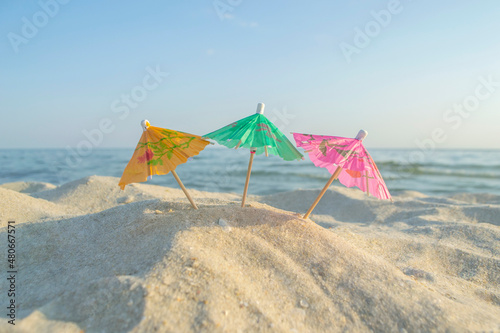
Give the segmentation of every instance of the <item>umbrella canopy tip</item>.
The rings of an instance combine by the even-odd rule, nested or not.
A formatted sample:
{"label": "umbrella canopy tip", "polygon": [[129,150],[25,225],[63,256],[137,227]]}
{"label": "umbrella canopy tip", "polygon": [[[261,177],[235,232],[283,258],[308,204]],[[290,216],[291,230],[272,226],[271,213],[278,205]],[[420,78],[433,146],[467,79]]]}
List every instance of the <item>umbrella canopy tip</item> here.
{"label": "umbrella canopy tip", "polygon": [[258,103],[256,113],[259,114],[263,114],[264,112],[265,104],[263,103]]}
{"label": "umbrella canopy tip", "polygon": [[368,134],[368,132],[367,131],[362,129],[363,130],[360,130],[355,138],[357,140],[361,141],[365,139]]}
{"label": "umbrella canopy tip", "polygon": [[146,119],[145,119],[141,121],[141,126],[145,132],[150,126],[150,122]]}

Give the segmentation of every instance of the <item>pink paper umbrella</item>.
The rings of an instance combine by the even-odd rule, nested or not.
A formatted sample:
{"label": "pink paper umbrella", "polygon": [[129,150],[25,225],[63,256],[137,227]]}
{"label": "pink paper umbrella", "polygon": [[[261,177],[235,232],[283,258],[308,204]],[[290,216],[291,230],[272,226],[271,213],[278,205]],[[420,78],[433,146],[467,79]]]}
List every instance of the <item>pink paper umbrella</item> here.
{"label": "pink paper umbrella", "polygon": [[332,175],[320,194],[304,216],[304,218],[308,218],[312,211],[333,181],[338,178],[341,183],[348,187],[357,187],[363,191],[380,199],[392,199],[385,183],[375,163],[361,142],[369,134],[362,129],[354,139],[341,137],[316,135],[293,133],[294,138],[298,147],[302,147],[316,166],[326,168]]}

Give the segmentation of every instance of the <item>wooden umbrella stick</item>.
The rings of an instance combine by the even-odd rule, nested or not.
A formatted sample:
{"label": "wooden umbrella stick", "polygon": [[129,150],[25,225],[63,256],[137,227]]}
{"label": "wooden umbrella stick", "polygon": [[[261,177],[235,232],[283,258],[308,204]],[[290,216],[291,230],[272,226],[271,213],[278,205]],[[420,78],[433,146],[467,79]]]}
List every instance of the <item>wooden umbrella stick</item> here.
{"label": "wooden umbrella stick", "polygon": [[339,165],[331,177],[318,196],[309,209],[306,213],[303,218],[307,219],[320,200],[334,180],[338,178],[339,175],[342,170],[342,169]]}
{"label": "wooden umbrella stick", "polygon": [[245,204],[247,193],[252,166],[255,153],[256,152],[251,151],[250,154],[250,158],[247,173],[245,185],[243,194],[241,207],[244,207],[245,205]]}
{"label": "wooden umbrella stick", "polygon": [[187,190],[180,179],[175,170],[172,170],[171,172],[174,177],[183,191],[186,196],[194,209],[198,209],[198,208],[189,194]]}
{"label": "wooden umbrella stick", "polygon": [[265,150],[265,156],[268,157],[269,155],[268,156],[268,151],[267,146],[264,146]]}

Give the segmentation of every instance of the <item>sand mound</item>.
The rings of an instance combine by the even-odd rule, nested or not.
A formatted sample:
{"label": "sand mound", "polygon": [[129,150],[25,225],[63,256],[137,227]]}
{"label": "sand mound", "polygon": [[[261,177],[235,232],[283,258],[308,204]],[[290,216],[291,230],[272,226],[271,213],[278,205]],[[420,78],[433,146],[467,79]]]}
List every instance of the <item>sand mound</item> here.
{"label": "sand mound", "polygon": [[[184,197],[175,190],[146,185],[132,186],[128,193],[114,192],[117,178],[91,177],[36,194],[53,200],[56,204],[11,191],[13,200],[43,202],[59,207],[75,204],[97,210],[101,207],[115,206],[93,214],[19,225],[17,231],[23,241],[18,247],[19,281],[24,296],[19,298],[18,319],[14,332],[174,332],[292,331],[305,332],[346,331],[500,331],[500,227],[490,221],[499,209],[495,204],[473,204],[455,199],[400,194],[394,204],[368,198],[358,191],[334,187],[326,195],[313,219],[329,229],[303,219],[294,211],[304,212],[319,191],[296,191],[252,199],[268,203],[250,202],[251,207],[240,208],[235,195],[192,191],[201,203],[199,210],[192,210]],[[118,203],[122,195],[134,195],[134,202]],[[7,281],[1,280],[0,286],[4,291]],[[108,202],[98,202],[107,193]],[[7,331],[11,328],[4,324],[0,329]],[[266,204],[288,209],[283,211]],[[0,237],[6,237],[3,227]]]}
{"label": "sand mound", "polygon": [[[314,210],[311,219],[317,222],[325,220],[330,221],[332,217],[335,221],[356,222],[371,222],[377,219],[372,207],[389,206],[390,202],[380,201],[372,197],[367,197],[363,192],[356,190],[338,187],[332,187],[332,189],[328,190],[323,197]],[[311,204],[320,192],[320,190],[297,190],[295,191],[266,196],[258,199],[260,201],[281,209],[300,212],[303,214],[307,211]]]}
{"label": "sand mound", "polygon": [[[135,185],[128,186],[124,192],[118,187],[117,179],[112,177],[105,177],[91,176],[65,184],[52,190],[32,194],[33,197],[40,198],[59,204],[69,206],[74,206],[86,213],[94,213],[116,206],[120,204],[127,203],[155,198],[153,195],[135,190]],[[158,193],[156,197],[161,197],[162,194]]]}
{"label": "sand mound", "polygon": [[492,194],[486,193],[481,193],[477,194],[473,193],[461,193],[451,196],[452,200],[453,199],[473,204],[500,204],[500,196]]}
{"label": "sand mound", "polygon": [[[18,282],[26,288],[19,306],[20,315],[26,316],[25,330],[46,326],[54,330],[54,322],[73,322],[76,330],[117,332],[130,330],[140,332],[157,328],[167,331],[212,330],[265,330],[271,328],[281,331],[293,329],[323,332],[332,328],[363,330],[408,329],[426,331],[438,328],[456,328],[465,324],[474,329],[489,327],[496,321],[491,314],[460,304],[456,304],[438,292],[431,291],[382,260],[357,249],[339,237],[308,221],[302,220],[291,214],[258,204],[251,208],[228,207],[204,208],[196,212],[185,205],[176,206],[156,200],[114,208],[101,213],[67,220],[24,225],[18,231],[33,242],[24,245],[19,260],[23,274]],[[174,210],[169,213],[157,213],[168,208]]]}
{"label": "sand mound", "polygon": [[0,185],[1,188],[9,189],[15,191],[22,193],[34,193],[56,188],[57,186],[54,185],[49,183],[39,182],[12,182],[10,183],[5,183]]}
{"label": "sand mound", "polygon": [[44,219],[76,214],[78,211],[69,207],[62,207],[46,200],[33,198],[28,195],[11,190],[2,188],[0,188],[0,215],[1,227],[5,226],[8,220],[16,221],[16,223],[22,223],[30,221],[36,221]]}
{"label": "sand mound", "polygon": [[[91,176],[65,184],[52,190],[37,193],[33,193],[33,197],[40,198],[63,205],[76,207],[86,213],[96,213],[114,207],[118,205],[152,199],[166,199],[176,202],[186,202],[185,194],[180,189],[170,188],[160,186],[143,184],[130,184],[122,191],[118,186],[119,178],[111,177]],[[210,204],[233,199],[238,199],[239,197],[233,194],[222,194],[214,196],[213,193],[190,190],[190,194],[195,198],[200,199],[200,203],[206,203]]]}

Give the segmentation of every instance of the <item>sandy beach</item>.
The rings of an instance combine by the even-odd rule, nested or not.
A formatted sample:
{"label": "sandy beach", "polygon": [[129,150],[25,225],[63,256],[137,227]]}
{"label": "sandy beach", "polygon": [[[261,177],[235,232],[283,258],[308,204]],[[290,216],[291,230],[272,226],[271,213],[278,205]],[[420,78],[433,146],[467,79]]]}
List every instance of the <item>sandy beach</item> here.
{"label": "sandy beach", "polygon": [[[8,325],[3,311],[0,332],[379,332],[500,331],[500,196],[485,194],[458,194],[446,197],[435,197],[409,191],[394,193],[394,203],[367,197],[362,191],[332,186],[307,221],[301,217],[320,190],[299,190],[265,196],[249,196],[247,208],[240,208],[240,194],[190,191],[200,209],[193,210],[180,189],[135,183],[120,191],[117,178],[92,176],[59,186],[43,183],[11,183],[0,186],[1,239],[6,239],[6,220],[16,220],[16,230],[18,307],[15,327]],[[0,288],[6,291],[8,281],[1,278]]]}

